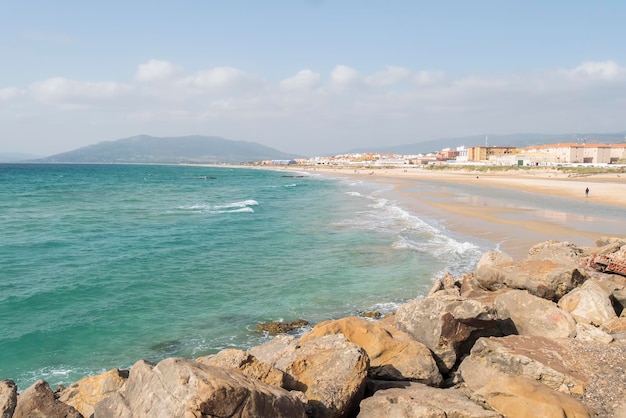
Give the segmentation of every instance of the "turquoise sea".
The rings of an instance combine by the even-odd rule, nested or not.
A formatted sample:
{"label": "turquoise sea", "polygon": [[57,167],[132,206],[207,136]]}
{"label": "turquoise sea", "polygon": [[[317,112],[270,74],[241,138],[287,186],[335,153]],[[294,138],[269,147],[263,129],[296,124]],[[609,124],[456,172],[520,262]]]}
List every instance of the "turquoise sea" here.
{"label": "turquoise sea", "polygon": [[189,166],[0,164],[0,379],[11,377],[22,391],[40,377],[54,387],[117,367],[127,368],[140,358],[156,361],[169,356],[197,357],[228,347],[247,348],[271,338],[255,328],[259,321],[304,319],[312,323],[371,310],[390,312],[400,303],[427,293],[433,278],[447,271],[458,274],[471,270],[483,252],[492,248],[455,238],[435,224],[412,214],[385,197],[387,186],[280,171]]}

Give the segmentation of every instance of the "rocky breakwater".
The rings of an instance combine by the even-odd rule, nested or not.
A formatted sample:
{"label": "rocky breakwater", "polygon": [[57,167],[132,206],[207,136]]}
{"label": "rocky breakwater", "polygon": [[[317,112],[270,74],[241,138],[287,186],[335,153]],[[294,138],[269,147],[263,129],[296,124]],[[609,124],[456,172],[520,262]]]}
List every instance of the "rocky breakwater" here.
{"label": "rocky breakwater", "polygon": [[300,338],[281,334],[263,345],[245,351],[232,349],[196,359],[169,358],[155,364],[140,360],[128,371],[114,370],[53,390],[42,380],[19,393],[12,380],[0,381],[0,418],[9,417],[325,417],[626,417],[626,277],[589,264],[595,254],[626,260],[626,239],[602,238],[594,248],[580,248],[565,242],[544,242],[533,247],[525,260],[515,261],[498,251],[484,254],[475,271],[458,278],[447,275],[437,280],[428,296],[402,305],[395,314],[376,320],[358,316],[322,322]]}

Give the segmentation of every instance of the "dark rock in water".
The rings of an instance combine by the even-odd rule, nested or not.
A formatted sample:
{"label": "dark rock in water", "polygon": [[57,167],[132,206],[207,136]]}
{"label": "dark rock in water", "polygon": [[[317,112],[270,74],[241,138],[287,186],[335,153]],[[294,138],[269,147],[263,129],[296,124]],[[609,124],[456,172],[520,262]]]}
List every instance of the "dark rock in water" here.
{"label": "dark rock in water", "polygon": [[364,312],[362,315],[363,317],[377,319],[381,317],[381,313],[378,311],[367,311],[369,312]]}
{"label": "dark rock in water", "polygon": [[289,322],[271,321],[263,323],[257,324],[257,330],[262,331],[266,331],[270,333],[276,334],[280,334],[289,332],[296,329],[304,327],[309,325],[310,322],[300,319]]}
{"label": "dark rock in water", "polygon": [[308,176],[300,175],[283,175],[280,177],[287,178],[303,178]]}
{"label": "dark rock in water", "polygon": [[153,353],[148,359],[153,362],[157,362],[164,358],[171,357],[184,357],[185,344],[179,340],[168,340],[155,343],[150,346],[150,349]]}

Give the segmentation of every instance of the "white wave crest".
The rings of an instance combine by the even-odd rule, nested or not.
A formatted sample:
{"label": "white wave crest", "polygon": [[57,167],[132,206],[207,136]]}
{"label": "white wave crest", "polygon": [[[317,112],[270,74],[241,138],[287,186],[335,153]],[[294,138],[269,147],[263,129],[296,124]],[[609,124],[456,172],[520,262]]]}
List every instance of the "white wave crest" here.
{"label": "white wave crest", "polygon": [[445,229],[441,229],[400,207],[393,202],[375,195],[361,195],[356,192],[349,192],[350,195],[366,197],[371,200],[367,210],[357,212],[356,215],[335,224],[343,228],[370,230],[389,235],[392,239],[391,248],[399,250],[407,250],[427,254],[438,260],[442,260],[451,273],[461,273],[471,270],[476,264],[482,253],[480,247],[474,243],[458,240],[446,233]]}
{"label": "white wave crest", "polygon": [[248,207],[243,207],[245,208],[241,208],[232,210],[218,211],[215,212],[217,213],[254,213],[254,211],[252,208]]}
{"label": "white wave crest", "polygon": [[248,200],[218,205],[214,205],[212,209],[222,209],[237,208],[241,208],[251,206],[257,206],[259,203],[255,200],[250,199]]}
{"label": "white wave crest", "polygon": [[345,193],[350,196],[360,197],[364,196],[361,193],[353,191],[350,191]]}
{"label": "white wave crest", "polygon": [[177,209],[190,212],[197,213],[221,214],[224,213],[253,213],[254,211],[251,206],[256,206],[260,204],[256,200],[250,199],[249,200],[220,204],[191,204],[178,206]]}

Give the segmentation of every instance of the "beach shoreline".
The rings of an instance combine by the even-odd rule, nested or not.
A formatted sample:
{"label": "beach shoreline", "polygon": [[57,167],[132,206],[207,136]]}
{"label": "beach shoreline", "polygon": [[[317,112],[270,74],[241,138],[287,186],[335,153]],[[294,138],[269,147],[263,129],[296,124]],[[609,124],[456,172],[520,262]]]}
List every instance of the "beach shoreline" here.
{"label": "beach shoreline", "polygon": [[[594,246],[597,239],[608,234],[618,235],[622,225],[611,226],[593,213],[598,206],[610,208],[617,214],[623,212],[626,216],[626,174],[613,173],[578,176],[565,174],[552,169],[538,169],[484,172],[463,170],[434,170],[422,168],[384,167],[378,168],[328,167],[292,165],[288,166],[266,166],[262,168],[280,171],[301,172],[328,177],[346,177],[359,181],[386,184],[393,188],[391,195],[399,204],[416,214],[434,219],[448,230],[496,243],[499,249],[517,259],[525,257],[529,249],[538,242],[549,240],[568,241],[581,246]],[[507,197],[499,197],[505,191],[534,196],[557,197],[563,199],[563,208],[548,210],[538,207],[533,210],[507,203]],[[573,205],[588,205],[589,213],[569,213],[568,208]],[[589,195],[584,194],[587,187],[590,191]],[[481,197],[484,192],[489,198]]]}

